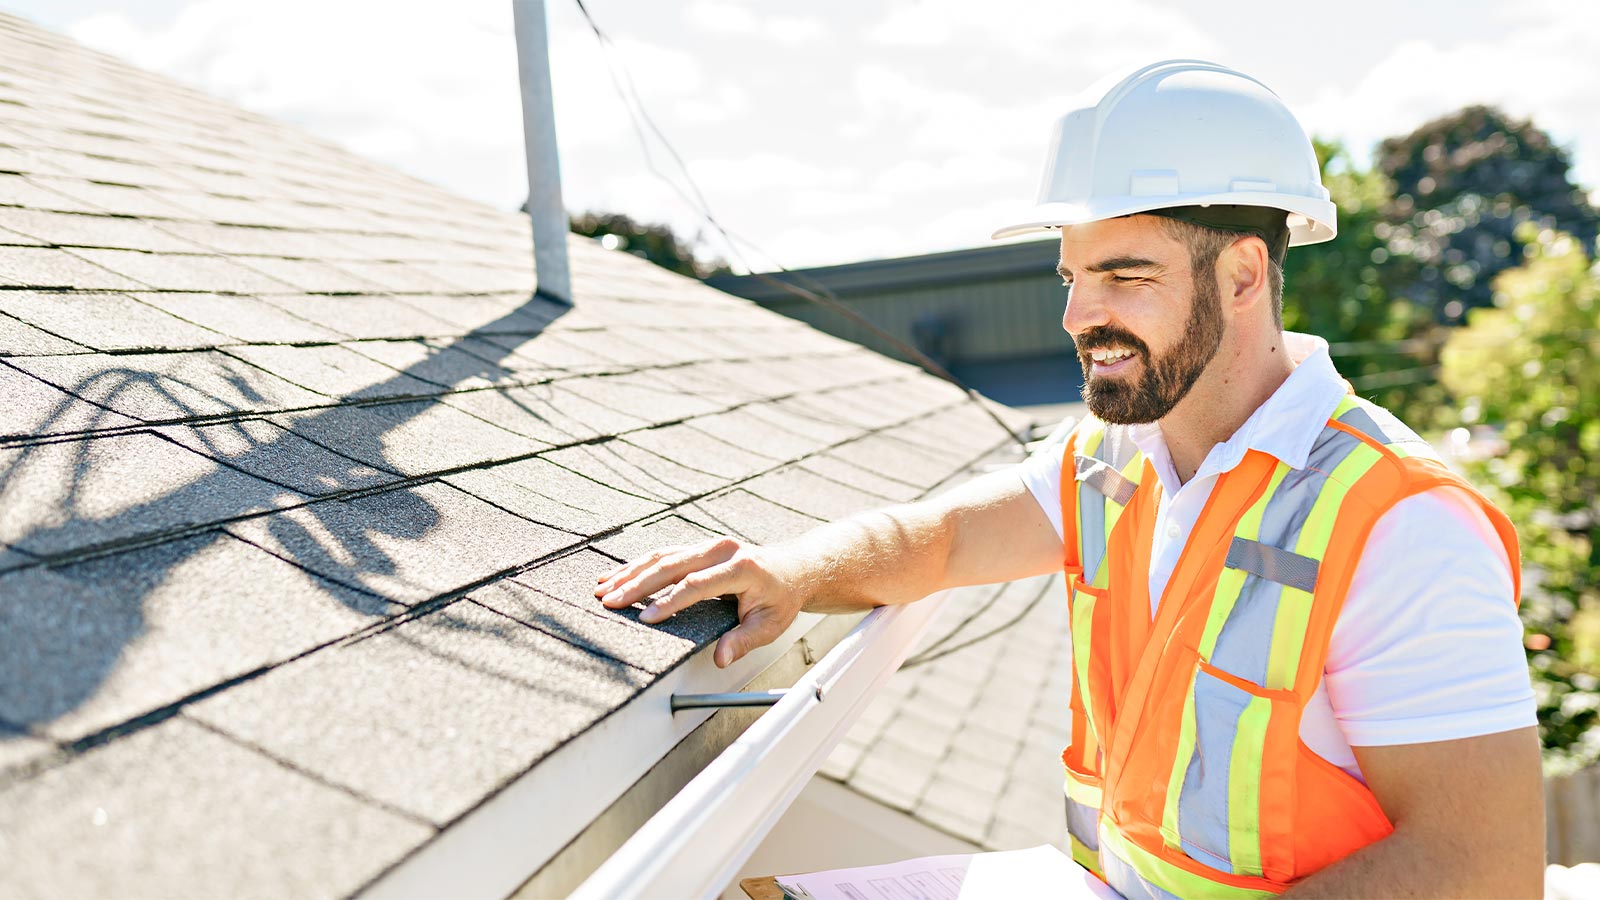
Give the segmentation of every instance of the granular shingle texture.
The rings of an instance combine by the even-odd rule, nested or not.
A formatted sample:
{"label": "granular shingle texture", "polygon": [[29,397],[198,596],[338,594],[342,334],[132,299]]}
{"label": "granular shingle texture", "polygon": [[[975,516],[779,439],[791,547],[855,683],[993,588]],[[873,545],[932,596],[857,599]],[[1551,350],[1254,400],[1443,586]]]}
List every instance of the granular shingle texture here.
{"label": "granular shingle texture", "polygon": [[[953,386],[585,238],[571,238],[572,304],[536,294],[527,217],[484,207],[11,18],[0,15],[0,720],[0,896],[340,897],[355,893],[518,778],[550,772],[541,762],[673,672],[737,624],[734,602],[708,599],[655,626],[639,623],[637,609],[607,610],[592,595],[597,576],[649,550],[726,535],[780,541],[824,520],[923,495],[1009,440]],[[928,807],[960,809],[962,773],[929,770]]]}

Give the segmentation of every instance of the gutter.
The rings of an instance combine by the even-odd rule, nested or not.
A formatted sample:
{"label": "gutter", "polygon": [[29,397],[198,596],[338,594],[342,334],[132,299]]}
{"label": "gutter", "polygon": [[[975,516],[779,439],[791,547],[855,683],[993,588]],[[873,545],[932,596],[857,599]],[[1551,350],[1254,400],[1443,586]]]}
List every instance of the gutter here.
{"label": "gutter", "polygon": [[568,900],[624,900],[663,897],[714,897],[726,887],[888,678],[894,673],[938,611],[947,592],[940,592],[916,603],[875,608],[776,703],[646,823],[572,894]]}

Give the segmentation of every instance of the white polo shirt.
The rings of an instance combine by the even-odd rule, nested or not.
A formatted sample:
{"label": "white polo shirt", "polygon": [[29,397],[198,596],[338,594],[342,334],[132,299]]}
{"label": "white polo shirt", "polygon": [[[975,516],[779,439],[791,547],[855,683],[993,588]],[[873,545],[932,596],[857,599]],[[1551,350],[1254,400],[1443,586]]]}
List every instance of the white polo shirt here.
{"label": "white polo shirt", "polygon": [[[1524,655],[1507,556],[1487,517],[1457,488],[1438,488],[1400,501],[1374,524],[1331,638],[1324,678],[1304,712],[1299,735],[1311,751],[1361,778],[1351,746],[1395,745],[1472,737],[1536,724],[1536,706]],[[1298,365],[1276,392],[1225,442],[1214,446],[1192,478],[1181,486],[1158,424],[1133,426],[1130,437],[1152,463],[1162,485],[1149,578],[1153,614],[1186,540],[1220,475],[1236,467],[1251,448],[1303,468],[1313,444],[1346,391],[1321,337],[1285,332],[1288,351]],[[1016,469],[1061,536],[1060,486],[1063,444],[1043,447]]]}

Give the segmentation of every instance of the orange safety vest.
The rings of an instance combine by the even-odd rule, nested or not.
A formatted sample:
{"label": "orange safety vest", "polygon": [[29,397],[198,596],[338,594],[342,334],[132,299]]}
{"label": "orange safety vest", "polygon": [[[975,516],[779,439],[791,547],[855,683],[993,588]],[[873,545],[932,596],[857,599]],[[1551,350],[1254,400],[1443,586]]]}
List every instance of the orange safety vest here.
{"label": "orange safety vest", "polygon": [[1299,740],[1300,715],[1322,678],[1331,634],[1366,539],[1378,518],[1399,500],[1442,485],[1462,488],[1481,505],[1506,548],[1520,597],[1517,537],[1507,517],[1440,461],[1429,446],[1384,409],[1347,395],[1323,429],[1301,469],[1254,449],[1218,479],[1166,586],[1152,623],[1148,576],[1161,483],[1124,428],[1087,419],[1066,443],[1061,494],[1073,662],[1071,744],[1065,750],[1068,825],[1074,857],[1128,898],[1266,897],[1393,831],[1370,789]]}

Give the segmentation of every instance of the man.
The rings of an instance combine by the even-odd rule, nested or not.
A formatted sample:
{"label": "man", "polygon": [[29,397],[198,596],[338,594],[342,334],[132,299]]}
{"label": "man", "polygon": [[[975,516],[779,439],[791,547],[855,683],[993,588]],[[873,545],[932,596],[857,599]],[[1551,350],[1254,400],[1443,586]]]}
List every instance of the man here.
{"label": "man", "polygon": [[1331,239],[1335,220],[1309,141],[1279,99],[1255,80],[1215,64],[1177,60],[1148,66],[1100,90],[1059,121],[1039,206],[996,236],[1054,227],[1061,231],[1060,271],[1070,290],[1062,325],[1078,345],[1091,414],[1066,441],[1011,471],[991,474],[941,497],[832,523],[784,545],[760,548],[729,539],[660,551],[609,574],[596,593],[617,608],[671,588],[640,615],[656,622],[705,597],[737,594],[741,624],[718,641],[714,659],[721,667],[781,634],[799,610],[842,611],[913,601],[943,588],[1066,570],[1073,646],[1072,743],[1063,755],[1073,855],[1127,897],[1539,896],[1544,853],[1542,795],[1533,699],[1519,643],[1517,544],[1508,521],[1391,415],[1349,394],[1320,339],[1281,332],[1281,262],[1288,246]]}

